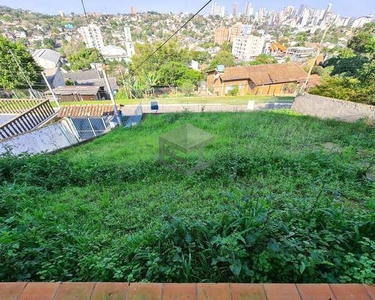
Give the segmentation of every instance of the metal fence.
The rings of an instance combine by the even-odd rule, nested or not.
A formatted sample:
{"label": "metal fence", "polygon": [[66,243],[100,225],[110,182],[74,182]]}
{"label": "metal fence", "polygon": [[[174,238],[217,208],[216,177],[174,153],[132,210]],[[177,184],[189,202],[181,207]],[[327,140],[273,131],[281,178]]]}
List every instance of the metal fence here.
{"label": "metal fence", "polygon": [[39,91],[34,89],[14,89],[12,90],[0,89],[0,98],[13,99],[47,99],[47,98],[43,91]]}
{"label": "metal fence", "polygon": [[125,127],[127,128],[138,125],[141,121],[143,115],[143,111],[142,106],[140,103],[135,110],[134,115],[128,117],[125,123]]}
{"label": "metal fence", "polygon": [[15,136],[34,129],[40,126],[45,123],[56,115],[56,113],[50,104],[49,100],[46,100],[42,102],[35,102],[34,107],[25,111],[20,115],[12,119],[6,123],[0,126],[0,139],[11,138],[9,137]]}
{"label": "metal fence", "polygon": [[41,100],[33,99],[34,100],[28,99],[0,99],[0,114],[20,114],[25,112],[31,109],[37,105],[42,103],[46,101],[42,99]]}
{"label": "metal fence", "polygon": [[76,135],[78,139],[82,141],[93,138],[97,136],[102,135],[110,129],[112,120],[113,120],[113,116],[106,116],[104,117],[72,117],[68,118],[73,129],[73,131]]}

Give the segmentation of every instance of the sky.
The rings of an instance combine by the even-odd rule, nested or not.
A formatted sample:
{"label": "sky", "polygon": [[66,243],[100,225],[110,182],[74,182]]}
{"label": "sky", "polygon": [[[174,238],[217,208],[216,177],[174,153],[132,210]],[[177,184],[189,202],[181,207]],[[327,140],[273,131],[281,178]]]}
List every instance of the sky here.
{"label": "sky", "polygon": [[[130,7],[133,6],[140,12],[145,11],[170,12],[190,12],[194,13],[209,1],[207,0],[140,0],[136,1],[132,0],[84,0],[87,12],[130,13]],[[292,5],[298,8],[302,3],[312,8],[319,9],[325,9],[329,3],[333,3],[332,11],[343,16],[357,17],[370,14],[375,15],[375,0],[277,0],[254,0],[250,1],[257,11],[261,6],[268,10],[282,10],[284,6]],[[83,12],[81,0],[64,0],[60,1],[48,0],[0,0],[0,4],[14,8],[22,8],[37,12],[53,14],[58,14],[61,9],[66,13],[74,12],[79,13]],[[232,12],[234,0],[216,0],[218,5],[225,6],[228,11]],[[239,7],[239,12],[243,13],[246,6],[247,0],[237,0]],[[203,13],[209,13],[212,7],[210,3]]]}

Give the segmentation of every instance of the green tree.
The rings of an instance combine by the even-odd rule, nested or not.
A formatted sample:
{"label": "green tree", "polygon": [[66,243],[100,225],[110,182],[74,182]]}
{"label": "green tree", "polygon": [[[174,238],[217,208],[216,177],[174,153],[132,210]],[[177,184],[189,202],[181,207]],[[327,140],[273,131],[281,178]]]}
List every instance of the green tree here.
{"label": "green tree", "polygon": [[151,54],[162,44],[159,42],[152,44],[147,43],[142,45],[140,44],[135,45],[136,54],[132,58],[132,63],[131,68],[135,75],[139,75],[145,73],[155,72],[160,69],[163,64],[170,62],[176,62],[186,64],[191,60],[191,56],[187,48],[180,46],[176,40],[171,40],[165,45],[152,55]]}
{"label": "green tree", "polygon": [[373,57],[375,54],[375,39],[374,35],[375,27],[375,22],[372,22],[367,24],[350,39],[347,46],[348,48],[353,50],[354,51],[358,54],[365,54]]}
{"label": "green tree", "polygon": [[12,56],[9,50],[13,50],[12,51],[21,67],[22,67],[23,72],[31,84],[35,87],[41,87],[42,81],[40,73],[41,69],[35,62],[30,54],[26,49],[21,43],[13,43],[7,38],[0,34],[0,87],[5,89],[24,88],[28,88],[27,83],[20,69],[17,65]]}
{"label": "green tree", "polygon": [[296,35],[295,40],[297,42],[297,46],[305,46],[305,44],[307,41],[307,33],[305,32],[300,32]]}
{"label": "green tree", "polygon": [[210,68],[216,68],[218,64],[219,65],[223,65],[226,67],[231,67],[235,66],[234,56],[230,52],[222,50],[216,54],[210,64]]}
{"label": "green tree", "polygon": [[43,46],[48,49],[54,50],[56,46],[56,42],[55,39],[51,38],[44,38],[43,41]]}
{"label": "green tree", "polygon": [[77,52],[77,53],[73,54],[68,57],[68,61],[70,62],[71,68],[71,69],[75,71],[78,70],[89,69],[90,67],[90,63],[94,63],[103,62],[103,59],[100,53],[97,49],[93,48],[84,48]]}
{"label": "green tree", "polygon": [[266,54],[262,54],[258,56],[257,56],[254,61],[250,62],[250,65],[255,65],[270,64],[274,64],[278,62],[276,58],[271,55]]}
{"label": "green tree", "polygon": [[164,86],[182,86],[183,83],[189,82],[195,85],[200,81],[202,76],[200,72],[192,69],[188,67],[184,64],[176,62],[168,62],[170,63],[163,64],[158,72],[159,79],[157,84]]}

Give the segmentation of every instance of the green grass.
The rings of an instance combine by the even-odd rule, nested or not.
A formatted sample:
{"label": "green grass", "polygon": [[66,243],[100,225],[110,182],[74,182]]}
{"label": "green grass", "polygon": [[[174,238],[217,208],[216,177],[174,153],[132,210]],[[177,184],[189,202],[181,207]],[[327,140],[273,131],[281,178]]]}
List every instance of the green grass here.
{"label": "green grass", "polygon": [[[241,96],[207,97],[183,97],[185,96],[178,97],[158,98],[118,100],[115,100],[117,104],[131,105],[135,105],[140,103],[149,104],[150,99],[155,99],[161,104],[215,104],[238,105],[247,105],[249,100],[255,100],[259,103],[263,103],[269,101],[293,101],[295,96],[262,96],[248,95],[246,96]],[[70,105],[85,105],[89,104],[93,105],[98,104],[111,104],[111,101],[92,101],[70,102],[63,102],[59,103],[63,106]]]}
{"label": "green grass", "polygon": [[[1,183],[0,196],[0,281],[34,280],[193,282],[372,282],[375,276],[375,184],[366,178],[366,171],[375,161],[375,130],[361,122],[350,124],[334,121],[325,121],[280,111],[276,112],[149,115],[140,126],[132,129],[119,128],[89,143],[52,155],[25,156],[20,158],[5,156],[0,160]],[[187,122],[215,135],[215,142],[206,148],[205,156],[212,164],[205,169],[187,176],[158,163],[158,136]],[[193,164],[194,157],[188,156],[188,164]]]}

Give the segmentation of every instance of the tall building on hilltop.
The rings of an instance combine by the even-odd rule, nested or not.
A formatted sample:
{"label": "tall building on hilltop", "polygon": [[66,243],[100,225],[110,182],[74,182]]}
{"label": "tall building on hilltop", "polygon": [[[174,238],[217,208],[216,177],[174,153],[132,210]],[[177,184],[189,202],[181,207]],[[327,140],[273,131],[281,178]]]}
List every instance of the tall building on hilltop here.
{"label": "tall building on hilltop", "polygon": [[248,61],[262,53],[265,42],[265,38],[251,35],[247,36],[239,36],[235,38],[234,39],[232,50],[232,53],[236,58],[246,60]]}
{"label": "tall building on hilltop", "polygon": [[233,6],[233,18],[237,18],[238,16],[238,2],[235,2]]}
{"label": "tall building on hilltop", "polygon": [[245,14],[248,21],[252,15],[254,11],[254,9],[249,1],[248,3],[247,1],[246,7]]}
{"label": "tall building on hilltop", "polygon": [[228,42],[229,38],[229,29],[224,27],[220,27],[215,30],[214,40],[215,44],[217,44],[221,45],[225,42]]}
{"label": "tall building on hilltop", "polygon": [[78,29],[79,33],[81,34],[83,38],[87,48],[95,48],[99,50],[100,52],[104,47],[103,38],[101,32],[100,27],[94,24],[89,24],[88,26],[82,27]]}
{"label": "tall building on hilltop", "polygon": [[131,6],[130,11],[130,13],[134,15],[137,14],[137,11],[135,7]]}

